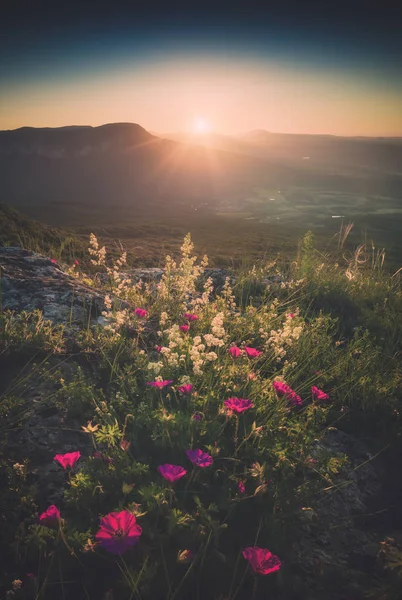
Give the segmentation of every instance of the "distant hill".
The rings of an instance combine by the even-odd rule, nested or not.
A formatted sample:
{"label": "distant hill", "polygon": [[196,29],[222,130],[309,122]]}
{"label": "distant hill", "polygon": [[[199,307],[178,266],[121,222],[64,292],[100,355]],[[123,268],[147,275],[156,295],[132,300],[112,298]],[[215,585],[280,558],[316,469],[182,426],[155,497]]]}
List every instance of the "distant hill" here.
{"label": "distant hill", "polygon": [[195,202],[215,203],[219,200],[242,198],[252,184],[277,186],[281,181],[292,180],[292,169],[269,163],[266,159],[215,149],[211,152],[205,147],[180,143],[154,136],[138,125],[120,123],[95,127],[67,127],[51,129],[22,128],[17,130],[0,132],[0,195],[13,205],[31,205],[63,202],[74,204],[122,206],[129,204],[137,206],[139,211],[154,210],[165,205],[190,206]]}
{"label": "distant hill", "polygon": [[[0,197],[12,205],[21,207],[32,215],[60,214],[59,206],[111,210],[111,220],[121,207],[134,208],[138,214],[150,217],[186,214],[193,211],[237,210],[248,202],[248,198],[255,196],[255,189],[278,190],[299,188],[328,190],[332,192],[387,196],[400,199],[402,187],[402,142],[394,139],[360,138],[339,138],[332,136],[277,134],[261,130],[235,137],[212,134],[195,136],[171,134],[175,139],[153,135],[136,123],[114,123],[97,127],[73,126],[54,128],[37,128],[25,127],[10,131],[0,131]],[[64,210],[63,217],[68,221],[68,210]],[[38,214],[34,208],[42,207]]]}

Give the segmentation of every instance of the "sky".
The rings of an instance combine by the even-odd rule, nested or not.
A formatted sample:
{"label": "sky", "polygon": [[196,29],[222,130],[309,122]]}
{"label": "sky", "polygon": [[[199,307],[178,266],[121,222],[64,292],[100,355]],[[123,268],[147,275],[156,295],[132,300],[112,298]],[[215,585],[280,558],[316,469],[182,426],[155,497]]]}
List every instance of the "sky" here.
{"label": "sky", "polygon": [[0,10],[0,129],[13,129],[24,126],[53,127],[72,125],[98,125],[114,122],[135,122],[156,133],[217,131],[229,135],[260,128],[275,132],[375,136],[402,136],[402,37],[399,30],[402,15],[396,1],[326,0],[321,2],[288,0],[233,2],[194,2],[110,1],[60,3],[46,0],[4,0]]}

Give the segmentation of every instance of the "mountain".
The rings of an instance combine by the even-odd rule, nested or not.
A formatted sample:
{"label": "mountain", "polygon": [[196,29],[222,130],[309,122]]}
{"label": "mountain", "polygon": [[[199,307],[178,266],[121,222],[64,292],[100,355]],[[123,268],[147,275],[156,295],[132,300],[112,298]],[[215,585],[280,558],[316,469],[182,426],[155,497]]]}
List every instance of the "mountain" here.
{"label": "mountain", "polygon": [[48,223],[69,226],[71,208],[109,211],[111,219],[116,218],[119,208],[130,207],[139,215],[153,216],[189,214],[196,210],[210,213],[219,210],[248,210],[252,203],[265,206],[279,190],[287,190],[288,212],[301,187],[310,199],[310,190],[319,190],[323,193],[356,195],[356,207],[360,196],[377,195],[400,198],[402,187],[402,143],[400,139],[344,138],[329,136],[278,134],[260,130],[234,137],[217,134],[198,135],[176,134],[158,136],[150,133],[138,124],[116,123],[97,127],[77,126],[38,129],[29,127],[0,132],[0,199],[21,208],[31,216],[48,214],[59,215]]}
{"label": "mountain", "polygon": [[226,199],[243,197],[252,183],[279,185],[280,181],[291,180],[292,170],[279,165],[271,164],[265,159],[197,145],[185,144],[154,136],[138,125],[120,123],[95,127],[68,127],[49,129],[22,128],[17,130],[0,132],[0,196],[12,204],[23,205],[42,204],[60,202],[115,206],[128,204],[137,206],[141,211],[165,205],[167,201],[182,205],[188,205],[201,201],[213,202]]}

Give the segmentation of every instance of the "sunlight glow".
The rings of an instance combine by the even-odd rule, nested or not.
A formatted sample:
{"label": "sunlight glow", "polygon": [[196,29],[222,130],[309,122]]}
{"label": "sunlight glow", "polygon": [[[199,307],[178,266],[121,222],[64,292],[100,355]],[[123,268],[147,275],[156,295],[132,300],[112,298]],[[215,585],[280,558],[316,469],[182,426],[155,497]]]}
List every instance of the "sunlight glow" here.
{"label": "sunlight glow", "polygon": [[203,117],[197,117],[195,120],[193,127],[194,132],[198,134],[206,134],[211,132],[212,128],[212,127],[209,121]]}

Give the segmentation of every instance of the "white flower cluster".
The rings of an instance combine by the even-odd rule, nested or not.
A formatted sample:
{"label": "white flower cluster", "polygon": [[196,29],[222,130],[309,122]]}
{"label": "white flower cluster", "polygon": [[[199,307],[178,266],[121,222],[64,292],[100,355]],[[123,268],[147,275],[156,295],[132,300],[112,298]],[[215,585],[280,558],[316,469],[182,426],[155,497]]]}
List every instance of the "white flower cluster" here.
{"label": "white flower cluster", "polygon": [[206,352],[206,345],[202,341],[201,336],[195,336],[193,340],[193,344],[190,348],[189,354],[191,360],[193,364],[193,373],[200,376],[203,372],[202,368],[206,362],[212,362],[217,361],[218,357],[216,353],[212,351]]}
{"label": "white flower cluster", "polygon": [[209,277],[204,284],[203,288],[203,292],[200,297],[193,298],[190,302],[190,305],[194,311],[198,312],[204,307],[209,304],[211,295],[213,291],[213,281],[211,277]]}
{"label": "white flower cluster", "polygon": [[96,266],[105,266],[106,252],[105,246],[99,249],[99,244],[97,238],[92,232],[90,235],[90,240],[88,250],[89,254],[95,258],[91,258],[91,263]]}
{"label": "white flower cluster", "polygon": [[196,264],[197,257],[192,255],[194,247],[189,233],[184,239],[184,242],[181,248],[182,258],[178,265],[169,255],[166,258],[165,270],[158,288],[158,294],[160,299],[165,300],[172,299],[182,304],[183,308],[187,308],[187,301],[190,296],[194,294],[196,287],[196,281],[204,271],[208,263],[207,257],[204,257],[199,265]]}
{"label": "white flower cluster", "polygon": [[294,319],[288,316],[280,329],[276,330],[272,330],[268,333],[260,330],[261,335],[265,340],[265,346],[273,351],[276,358],[279,361],[285,357],[289,348],[293,345],[293,343],[299,339],[303,330],[303,324],[295,324]]}
{"label": "white flower cluster", "polygon": [[231,310],[236,310],[236,306],[235,297],[231,286],[229,277],[226,277],[225,283],[222,289],[222,297],[225,299],[227,307]]}
{"label": "white flower cluster", "polygon": [[163,362],[159,361],[160,362],[149,362],[147,368],[150,372],[156,375],[159,375],[164,366]]}

